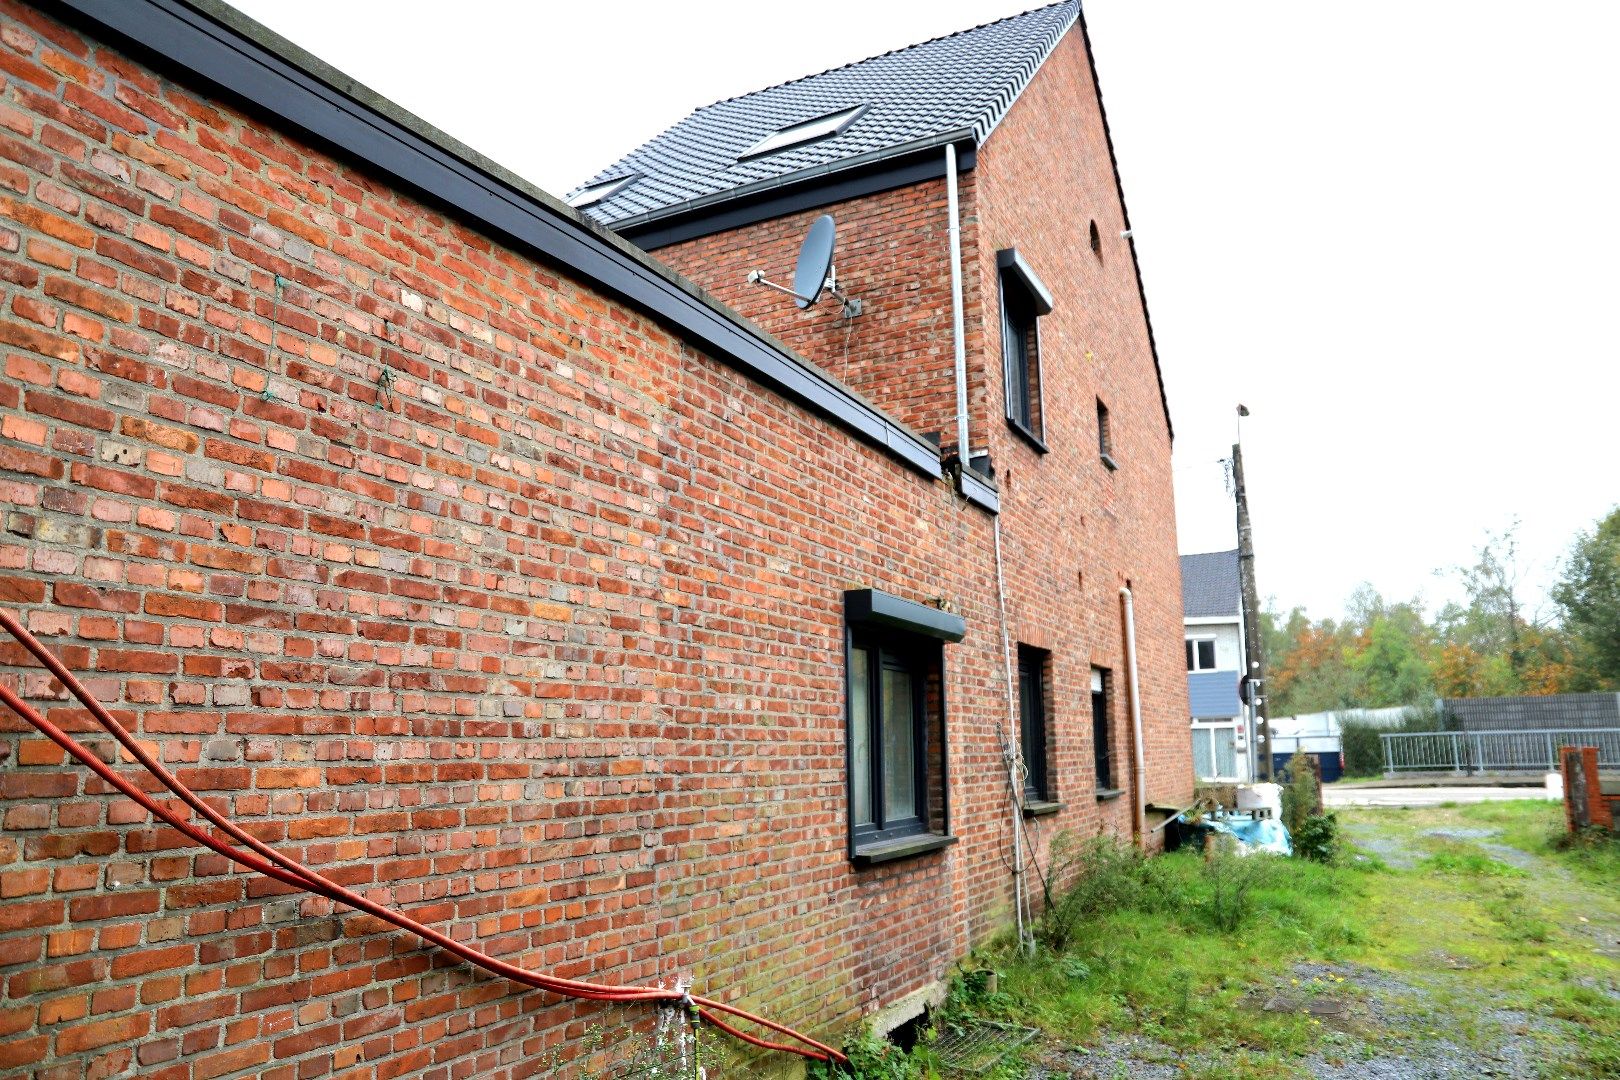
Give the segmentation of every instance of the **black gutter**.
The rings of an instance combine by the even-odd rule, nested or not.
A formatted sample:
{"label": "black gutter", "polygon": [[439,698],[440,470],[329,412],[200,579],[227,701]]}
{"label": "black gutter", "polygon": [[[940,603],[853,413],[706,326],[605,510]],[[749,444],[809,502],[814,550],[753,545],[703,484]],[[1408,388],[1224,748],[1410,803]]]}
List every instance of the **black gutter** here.
{"label": "black gutter", "polygon": [[[1077,20],[1091,73],[1111,166],[1126,232],[1132,231],[1113,142],[1100,87],[1100,76],[1097,69],[1084,13],[1083,7]],[[1174,433],[1169,406],[1141,272],[1133,235],[1127,238],[1156,374],[1169,438],[1173,443]]]}
{"label": "black gutter", "polygon": [[277,125],[364,167],[368,172],[440,206],[494,238],[556,266],[653,317],[689,341],[774,390],[829,419],[860,438],[891,453],[918,472],[935,480],[943,476],[937,449],[669,270],[550,197],[217,0],[49,0],[46,6],[70,24],[146,58],[191,86],[200,83]]}
{"label": "black gutter", "polygon": [[[645,252],[749,225],[877,193],[944,178],[944,144],[886,160],[870,167],[823,175],[789,186],[779,186],[752,198],[741,198],[627,225],[608,225]],[[968,142],[957,155],[958,172],[968,172],[974,166],[975,148]]]}
{"label": "black gutter", "polygon": [[[626,224],[609,223],[608,227],[648,252],[680,242],[927,181],[945,177],[943,144],[875,162],[868,167],[812,176],[806,180],[715,203]],[[971,143],[963,143],[958,152],[959,172],[972,170],[977,152]]]}

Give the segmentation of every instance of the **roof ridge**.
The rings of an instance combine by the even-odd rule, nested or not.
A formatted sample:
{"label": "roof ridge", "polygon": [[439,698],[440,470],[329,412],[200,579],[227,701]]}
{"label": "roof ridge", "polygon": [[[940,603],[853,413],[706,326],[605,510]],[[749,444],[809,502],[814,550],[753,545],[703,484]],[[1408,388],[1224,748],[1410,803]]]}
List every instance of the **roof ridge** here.
{"label": "roof ridge", "polygon": [[1020,19],[1055,8],[1071,5],[1078,7],[1078,0],[1054,0],[1049,3],[951,32],[830,67],[740,94],[717,100],[693,109],[687,118],[719,105],[737,101],[813,79],[978,31],[1013,20]]}
{"label": "roof ridge", "polygon": [[1229,549],[1225,548],[1212,551],[1194,552],[1190,552],[1180,553],[1179,557],[1183,558],[1192,557],[1203,555],[1228,554],[1236,554],[1239,549],[1235,547]]}

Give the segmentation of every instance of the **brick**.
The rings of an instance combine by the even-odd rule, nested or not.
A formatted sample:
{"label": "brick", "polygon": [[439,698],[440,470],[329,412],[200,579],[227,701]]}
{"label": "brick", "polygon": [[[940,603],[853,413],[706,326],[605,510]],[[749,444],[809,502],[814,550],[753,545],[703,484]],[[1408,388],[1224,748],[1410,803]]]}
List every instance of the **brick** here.
{"label": "brick", "polygon": [[119,429],[122,434],[184,453],[190,453],[196,450],[200,442],[198,435],[192,432],[153,423],[143,417],[125,416],[120,418]]}
{"label": "brick", "polygon": [[56,1036],[56,1052],[60,1055],[76,1054],[117,1042],[128,1042],[141,1038],[150,1030],[151,1020],[148,1015],[139,1014],[99,1021],[63,1030]]}

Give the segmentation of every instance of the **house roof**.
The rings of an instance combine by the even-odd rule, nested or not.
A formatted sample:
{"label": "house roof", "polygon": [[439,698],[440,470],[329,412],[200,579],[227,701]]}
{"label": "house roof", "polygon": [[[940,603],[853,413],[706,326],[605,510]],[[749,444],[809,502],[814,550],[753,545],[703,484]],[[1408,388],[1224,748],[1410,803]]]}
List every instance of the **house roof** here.
{"label": "house roof", "polygon": [[1184,555],[1180,557],[1184,614],[1188,618],[1228,616],[1241,618],[1242,606],[1237,549],[1232,550]]}
{"label": "house roof", "polygon": [[1477,731],[1500,730],[1548,730],[1620,727],[1620,695],[1613,693],[1577,693],[1554,695],[1475,698],[1447,698],[1443,700],[1444,711],[1462,730]]}
{"label": "house roof", "polygon": [[[884,160],[932,144],[965,141],[982,144],[1080,13],[1078,0],[1064,1],[703,107],[577,187],[571,195],[616,178],[635,176],[636,180],[583,209],[586,215],[614,227],[658,218],[717,201]],[[839,134],[773,153],[744,157],[751,147],[783,128],[863,105],[865,110]]]}

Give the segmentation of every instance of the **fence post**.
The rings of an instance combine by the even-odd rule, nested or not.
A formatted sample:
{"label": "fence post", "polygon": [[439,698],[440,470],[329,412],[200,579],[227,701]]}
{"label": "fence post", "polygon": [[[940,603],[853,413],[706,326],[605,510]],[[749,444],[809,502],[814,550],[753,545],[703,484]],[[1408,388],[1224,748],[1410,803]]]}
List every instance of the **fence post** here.
{"label": "fence post", "polygon": [[1385,774],[1386,778],[1393,778],[1395,774],[1393,762],[1392,745],[1393,740],[1387,735],[1380,735],[1381,742],[1383,747],[1385,763]]}
{"label": "fence post", "polygon": [[1547,757],[1549,762],[1548,771],[1558,771],[1560,767],[1560,763],[1554,745],[1553,735],[1549,732],[1546,736]]}
{"label": "fence post", "polygon": [[1453,770],[1456,775],[1464,775],[1464,756],[1461,745],[1461,735],[1453,732],[1449,738],[1453,761]]}

